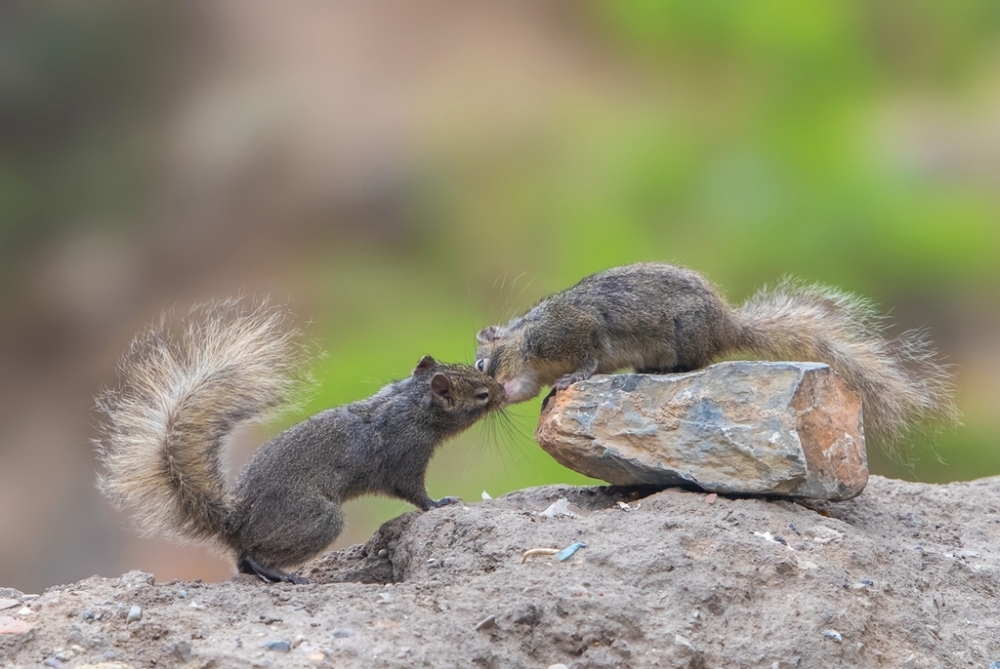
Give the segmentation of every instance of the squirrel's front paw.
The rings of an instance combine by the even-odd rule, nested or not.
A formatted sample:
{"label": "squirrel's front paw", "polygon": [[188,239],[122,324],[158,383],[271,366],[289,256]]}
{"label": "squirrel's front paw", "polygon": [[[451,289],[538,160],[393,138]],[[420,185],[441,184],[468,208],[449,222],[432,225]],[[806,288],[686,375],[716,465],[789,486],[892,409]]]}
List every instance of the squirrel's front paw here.
{"label": "squirrel's front paw", "polygon": [[461,502],[461,500],[459,497],[451,496],[447,496],[441,498],[437,500],[432,500],[432,508],[435,508],[443,506],[457,504]]}
{"label": "squirrel's front paw", "polygon": [[552,387],[559,392],[565,390],[572,384],[590,378],[590,375],[579,372],[565,375],[556,380]]}

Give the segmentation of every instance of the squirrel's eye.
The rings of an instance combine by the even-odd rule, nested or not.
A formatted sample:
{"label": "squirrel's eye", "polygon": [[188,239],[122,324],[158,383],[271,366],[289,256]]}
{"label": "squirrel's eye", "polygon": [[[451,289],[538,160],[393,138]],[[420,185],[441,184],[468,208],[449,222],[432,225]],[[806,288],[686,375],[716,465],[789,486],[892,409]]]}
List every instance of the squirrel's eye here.
{"label": "squirrel's eye", "polygon": [[486,359],[480,359],[475,362],[475,367],[478,371],[485,372],[486,366]]}
{"label": "squirrel's eye", "polygon": [[476,394],[475,397],[478,400],[484,401],[489,399],[489,395],[488,391],[483,391]]}

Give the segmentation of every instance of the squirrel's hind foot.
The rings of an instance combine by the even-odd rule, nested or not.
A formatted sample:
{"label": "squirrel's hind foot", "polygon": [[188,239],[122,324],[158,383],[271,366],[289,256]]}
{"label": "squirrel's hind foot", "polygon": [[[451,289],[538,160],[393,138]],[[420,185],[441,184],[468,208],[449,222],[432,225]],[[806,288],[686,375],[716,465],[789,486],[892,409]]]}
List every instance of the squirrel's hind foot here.
{"label": "squirrel's hind foot", "polygon": [[306,578],[294,573],[288,573],[276,568],[265,567],[249,556],[243,556],[238,561],[237,568],[240,573],[255,574],[266,582],[286,582],[294,584],[307,584],[310,582]]}

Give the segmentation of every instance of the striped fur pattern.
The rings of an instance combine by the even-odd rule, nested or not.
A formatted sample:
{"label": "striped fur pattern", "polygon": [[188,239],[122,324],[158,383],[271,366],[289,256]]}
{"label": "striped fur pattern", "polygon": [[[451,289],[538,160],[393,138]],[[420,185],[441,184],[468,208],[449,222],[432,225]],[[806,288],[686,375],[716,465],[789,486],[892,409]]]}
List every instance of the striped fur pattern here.
{"label": "striped fur pattern", "polygon": [[98,478],[98,487],[120,508],[132,508],[141,533],[203,540],[234,548],[230,527],[234,503],[226,489],[221,451],[228,437],[241,425],[267,418],[286,405],[299,384],[306,351],[299,342],[299,331],[290,325],[290,315],[283,309],[244,299],[203,304],[193,307],[180,332],[171,332],[167,315],[133,341],[119,364],[120,387],[104,391],[96,400],[102,418],[95,446],[105,471]]}
{"label": "striped fur pattern", "polygon": [[910,330],[891,341],[885,337],[886,319],[870,300],[823,286],[806,284],[786,278],[775,286],[762,290],[735,311],[738,327],[737,344],[739,349],[761,357],[777,360],[819,361],[828,364],[861,396],[866,428],[880,442],[891,445],[899,442],[908,430],[936,424],[954,424],[961,418],[953,399],[953,383],[948,367],[938,362],[924,330]]}

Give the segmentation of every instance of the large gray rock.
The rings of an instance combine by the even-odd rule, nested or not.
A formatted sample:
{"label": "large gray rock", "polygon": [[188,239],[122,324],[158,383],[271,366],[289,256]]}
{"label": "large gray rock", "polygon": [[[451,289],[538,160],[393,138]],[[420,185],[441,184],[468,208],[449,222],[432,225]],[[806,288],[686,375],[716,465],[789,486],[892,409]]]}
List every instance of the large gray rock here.
{"label": "large gray rock", "polygon": [[650,484],[668,485],[693,484],[706,491],[842,500],[856,496],[864,489],[868,476],[859,397],[825,364],[784,362],[724,362],[693,373],[666,375],[600,375],[576,384],[548,399],[535,433],[539,444],[560,463],[581,473],[619,485]]}

